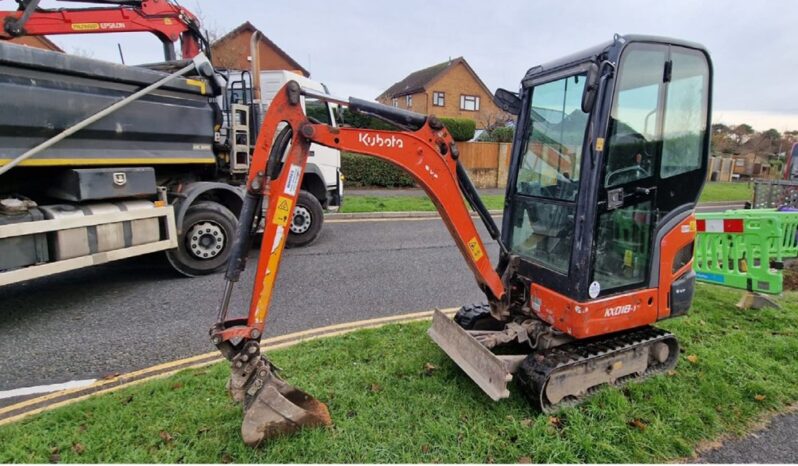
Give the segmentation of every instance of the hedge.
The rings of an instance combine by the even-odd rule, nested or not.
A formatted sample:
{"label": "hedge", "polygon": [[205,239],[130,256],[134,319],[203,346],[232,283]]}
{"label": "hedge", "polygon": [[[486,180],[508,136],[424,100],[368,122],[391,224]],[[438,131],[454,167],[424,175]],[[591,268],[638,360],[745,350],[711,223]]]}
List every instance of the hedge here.
{"label": "hedge", "polygon": [[479,138],[480,141],[491,142],[512,142],[514,134],[514,127],[497,127],[492,130],[483,132]]}
{"label": "hedge", "polygon": [[342,152],[341,157],[341,171],[345,178],[346,185],[352,187],[368,186],[389,187],[411,187],[415,186],[415,182],[413,178],[408,175],[402,170],[389,163],[376,158],[352,153]]}
{"label": "hedge", "polygon": [[476,127],[476,123],[474,120],[462,118],[440,118],[455,141],[459,142],[468,141],[474,138]]}
{"label": "hedge", "polygon": [[352,127],[357,128],[384,130],[397,130],[397,127],[375,117],[358,112],[353,112],[348,108],[343,109],[343,123]]}

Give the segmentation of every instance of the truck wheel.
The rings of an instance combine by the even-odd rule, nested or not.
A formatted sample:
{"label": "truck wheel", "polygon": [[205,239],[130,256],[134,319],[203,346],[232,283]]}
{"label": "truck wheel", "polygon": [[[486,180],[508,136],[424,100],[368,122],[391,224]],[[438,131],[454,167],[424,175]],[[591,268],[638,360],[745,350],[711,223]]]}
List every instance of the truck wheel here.
{"label": "truck wheel", "polygon": [[316,239],[321,230],[323,222],[323,210],[321,204],[317,198],[305,190],[301,190],[294,211],[294,215],[290,225],[289,232],[286,242],[287,247],[300,247],[309,244]]}
{"label": "truck wheel", "polygon": [[182,274],[191,277],[210,274],[219,271],[226,266],[227,260],[230,254],[237,224],[237,219],[227,208],[215,202],[201,202],[190,207],[186,212],[183,223],[182,234],[178,239],[178,248],[167,251],[167,257],[173,268]]}

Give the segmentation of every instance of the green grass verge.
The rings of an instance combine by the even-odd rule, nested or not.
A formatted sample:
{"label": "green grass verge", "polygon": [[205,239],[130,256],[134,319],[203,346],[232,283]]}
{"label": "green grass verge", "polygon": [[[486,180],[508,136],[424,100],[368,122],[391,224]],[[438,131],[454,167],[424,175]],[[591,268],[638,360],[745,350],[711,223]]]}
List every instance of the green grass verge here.
{"label": "green grass verge", "polygon": [[744,201],[751,201],[753,198],[753,189],[748,183],[736,182],[713,182],[706,184],[699,201],[700,202]]}
{"label": "green grass verge", "polygon": [[[798,298],[795,292],[782,299],[782,310],[741,311],[733,307],[740,293],[700,284],[692,314],[661,324],[677,334],[685,350],[675,372],[618,389],[603,389],[582,406],[562,410],[554,419],[530,409],[514,385],[511,399],[492,403],[425,335],[426,323],[394,325],[333,338],[313,341],[270,354],[289,380],[328,403],[335,426],[303,431],[299,435],[277,439],[259,450],[248,449],[240,440],[241,408],[226,397],[224,387],[229,368],[224,364],[182,372],[171,378],[150,382],[91,399],[0,428],[0,462],[177,462],[408,462],[512,462],[529,459],[539,462],[639,462],[666,461],[691,454],[697,443],[727,433],[741,434],[766,412],[779,409],[798,400]],[[428,362],[437,369],[424,370]]]}
{"label": "green grass verge", "polygon": [[[340,212],[345,213],[392,212],[413,212],[436,211],[435,207],[427,196],[379,196],[355,195],[346,197]],[[701,195],[700,202],[741,201],[750,201],[753,196],[752,188],[746,183],[707,183]],[[504,195],[484,195],[480,196],[489,210],[503,210]]]}
{"label": "green grass verge", "polygon": [[[341,212],[346,213],[383,212],[395,212],[436,211],[435,207],[427,196],[364,196],[358,195],[345,197]],[[485,195],[481,197],[487,208],[492,210],[495,209],[499,210],[503,209],[504,195]]]}

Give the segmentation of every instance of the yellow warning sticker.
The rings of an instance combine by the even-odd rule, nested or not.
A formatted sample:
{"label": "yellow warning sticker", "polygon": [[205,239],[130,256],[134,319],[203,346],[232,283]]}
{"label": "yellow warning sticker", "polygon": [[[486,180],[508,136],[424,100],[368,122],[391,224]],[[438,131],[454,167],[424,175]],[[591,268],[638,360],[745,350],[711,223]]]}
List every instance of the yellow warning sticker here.
{"label": "yellow warning sticker", "polygon": [[274,215],[272,219],[272,223],[285,227],[288,223],[291,216],[291,211],[292,201],[289,197],[279,196],[277,201]]}
{"label": "yellow warning sticker", "polygon": [[479,261],[483,256],[483,252],[478,241],[476,237],[475,237],[470,240],[467,243],[469,249],[473,260],[475,262]]}
{"label": "yellow warning sticker", "polygon": [[624,265],[631,268],[633,264],[633,252],[634,251],[626,249],[624,255]]}
{"label": "yellow warning sticker", "polygon": [[600,152],[604,150],[604,146],[605,140],[604,138],[597,138],[595,144],[595,151]]}
{"label": "yellow warning sticker", "polygon": [[85,31],[97,30],[101,29],[99,23],[74,23],[71,25],[71,29],[77,31]]}

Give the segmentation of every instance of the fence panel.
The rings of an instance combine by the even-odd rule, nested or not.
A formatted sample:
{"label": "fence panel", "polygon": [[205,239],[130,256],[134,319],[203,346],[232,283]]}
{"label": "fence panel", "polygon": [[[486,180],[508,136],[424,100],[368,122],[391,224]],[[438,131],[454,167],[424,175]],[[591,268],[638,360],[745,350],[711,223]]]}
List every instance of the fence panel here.
{"label": "fence panel", "polygon": [[469,142],[457,144],[460,154],[460,161],[466,169],[498,169],[499,163],[499,147],[500,143],[490,142]]}

